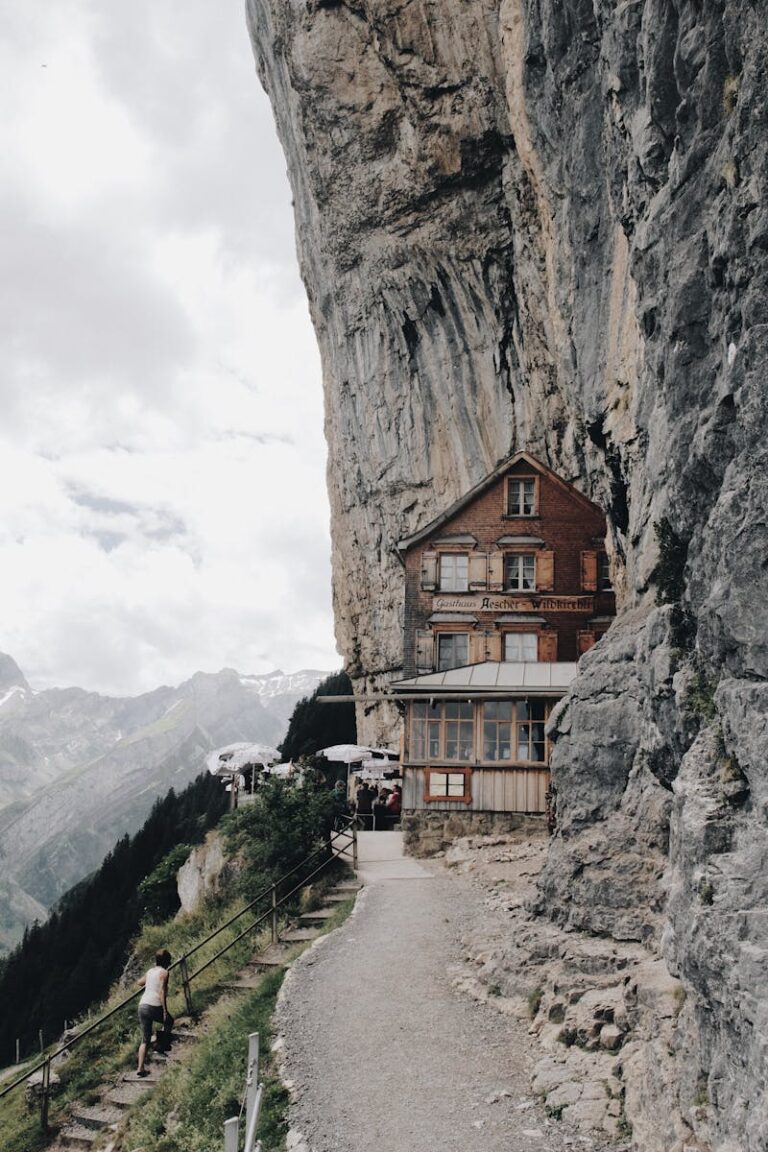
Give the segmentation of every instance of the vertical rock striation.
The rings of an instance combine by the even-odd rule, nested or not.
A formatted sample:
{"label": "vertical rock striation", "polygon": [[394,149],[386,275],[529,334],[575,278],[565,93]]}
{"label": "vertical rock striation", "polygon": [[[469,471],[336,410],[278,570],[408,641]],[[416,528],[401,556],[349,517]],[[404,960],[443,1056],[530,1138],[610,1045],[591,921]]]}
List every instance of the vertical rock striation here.
{"label": "vertical rock striation", "polygon": [[[756,1152],[768,1143],[766,1020],[766,805],[768,530],[766,355],[768,230],[765,17],[758,0],[248,0],[247,10],[260,76],[272,99],[295,196],[299,255],[323,358],[338,641],[358,687],[378,684],[400,666],[402,577],[392,546],[418,529],[516,447],[526,447],[580,487],[607,510],[620,614],[610,633],[583,662],[582,673],[555,721],[559,827],[533,910],[571,927],[657,946],[687,991],[677,1027],[679,1079],[638,1094],[645,1147],[670,1148],[664,1121],[647,1122],[674,1110],[710,1147]],[[390,717],[368,716],[366,739],[383,738]]]}

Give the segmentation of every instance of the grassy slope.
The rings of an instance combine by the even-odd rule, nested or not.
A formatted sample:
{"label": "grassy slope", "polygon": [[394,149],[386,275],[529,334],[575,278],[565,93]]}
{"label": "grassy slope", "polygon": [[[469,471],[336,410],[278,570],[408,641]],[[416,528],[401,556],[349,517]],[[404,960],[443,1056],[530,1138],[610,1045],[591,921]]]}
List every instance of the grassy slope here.
{"label": "grassy slope", "polygon": [[[200,1041],[171,1066],[156,1090],[134,1108],[117,1148],[123,1151],[140,1147],[157,1152],[218,1152],[223,1145],[223,1122],[239,1110],[244,1083],[248,1035],[254,1031],[260,1032],[265,1097],[259,1132],[265,1152],[280,1152],[284,1149],[288,1100],[270,1056],[271,1017],[284,972],[266,975],[259,989],[251,993],[221,994],[220,983],[233,975],[253,952],[258,941],[247,937],[208,969],[192,986],[196,1010],[205,1012]],[[131,1004],[79,1046],[71,1058],[56,1069],[62,1085],[51,1106],[52,1127],[65,1123],[68,1103],[96,1101],[99,1086],[134,1066],[138,1036],[135,1004]],[[235,910],[235,904],[196,916],[144,928],[136,948],[136,972],[143,971],[157,947],[166,946],[178,956]],[[23,1089],[19,1089],[0,1103],[0,1152],[39,1152],[45,1145],[37,1113],[25,1107]],[[170,1006],[176,1017],[185,1011],[179,980],[172,972]],[[326,927],[331,931],[346,918],[355,901],[341,903]],[[221,937],[196,957],[196,967],[222,946]],[[117,987],[103,1010],[124,998],[132,987]],[[236,925],[222,937],[231,940],[238,930]],[[265,935],[259,942],[266,947]]]}

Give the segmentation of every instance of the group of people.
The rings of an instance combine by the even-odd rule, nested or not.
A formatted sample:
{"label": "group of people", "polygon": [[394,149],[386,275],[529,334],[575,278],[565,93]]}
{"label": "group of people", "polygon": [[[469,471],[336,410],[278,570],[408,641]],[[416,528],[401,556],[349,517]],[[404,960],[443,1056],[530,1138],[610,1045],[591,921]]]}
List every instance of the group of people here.
{"label": "group of people", "polygon": [[384,786],[379,787],[364,780],[356,790],[355,809],[364,830],[389,830],[400,820],[402,797],[402,791],[399,784],[395,784],[391,789]]}

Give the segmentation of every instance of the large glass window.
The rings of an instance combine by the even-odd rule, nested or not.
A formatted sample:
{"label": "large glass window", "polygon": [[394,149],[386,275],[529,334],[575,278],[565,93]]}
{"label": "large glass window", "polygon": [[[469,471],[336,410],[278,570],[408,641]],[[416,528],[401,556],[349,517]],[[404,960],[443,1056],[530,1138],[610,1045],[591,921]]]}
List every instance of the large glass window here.
{"label": "large glass window", "polygon": [[484,702],[477,706],[472,703],[447,701],[431,704],[426,701],[412,702],[409,757],[410,761],[427,763],[431,761],[466,763],[475,760],[475,736],[474,713],[476,706],[482,738],[481,757],[484,762],[547,764],[549,748],[545,733],[545,725],[551,703],[543,700],[499,700]]}
{"label": "large glass window", "polygon": [[439,562],[439,585],[440,591],[449,592],[466,592],[468,588],[468,555],[445,553],[440,555]]}
{"label": "large glass window", "polygon": [[508,761],[512,759],[512,737],[513,733],[514,703],[510,701],[501,701],[497,702],[488,702],[483,705],[483,759],[489,761],[503,760]]}
{"label": "large glass window", "polygon": [[505,589],[509,591],[531,591],[535,590],[536,563],[534,554],[515,553],[505,556]]}
{"label": "large glass window", "polygon": [[474,709],[472,703],[446,701],[432,706],[427,702],[419,702],[412,703],[410,758],[415,761],[436,760],[471,761],[474,757]]}
{"label": "large glass window", "polygon": [[504,662],[538,662],[538,635],[534,633],[505,633],[504,638]]}
{"label": "large glass window", "polygon": [[536,514],[536,480],[531,478],[509,478],[508,483],[507,515],[512,516],[532,516]]}
{"label": "large glass window", "polygon": [[469,661],[469,635],[465,633],[448,633],[437,636],[438,654],[438,672],[467,665]]}
{"label": "large glass window", "polygon": [[535,700],[531,702],[521,701],[516,702],[517,724],[517,760],[539,763],[547,763],[547,752],[545,732],[546,708],[546,702]]}
{"label": "large glass window", "polygon": [[482,706],[483,745],[482,757],[484,761],[511,761],[535,763],[547,763],[548,749],[545,733],[545,724],[548,708],[546,701],[518,701],[485,702]]}

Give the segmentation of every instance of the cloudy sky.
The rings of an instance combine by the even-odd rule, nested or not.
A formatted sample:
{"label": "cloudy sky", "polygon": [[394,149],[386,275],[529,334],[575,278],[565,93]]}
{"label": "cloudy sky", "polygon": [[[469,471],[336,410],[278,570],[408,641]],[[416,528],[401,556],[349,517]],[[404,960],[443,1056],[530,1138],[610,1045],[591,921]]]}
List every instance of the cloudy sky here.
{"label": "cloudy sky", "polygon": [[104,692],[130,694],[229,665],[245,672],[337,667],[330,607],[329,539],[319,361],[295,258],[289,187],[270,109],[255,73],[240,0],[131,0],[0,0],[0,169],[0,204],[3,256],[0,356],[0,649],[14,656],[35,687],[76,684]]}

